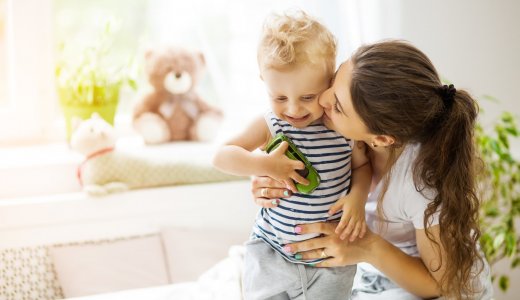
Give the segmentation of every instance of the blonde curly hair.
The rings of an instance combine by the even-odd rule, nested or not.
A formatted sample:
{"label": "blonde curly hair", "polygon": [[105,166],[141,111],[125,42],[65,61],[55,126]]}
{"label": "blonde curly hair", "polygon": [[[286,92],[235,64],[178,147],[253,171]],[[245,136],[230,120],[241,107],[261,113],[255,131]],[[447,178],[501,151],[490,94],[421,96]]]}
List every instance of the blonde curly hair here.
{"label": "blonde curly hair", "polygon": [[269,68],[280,69],[302,64],[309,64],[315,66],[324,66],[328,72],[332,74],[335,70],[336,56],[336,40],[332,33],[324,26],[316,20],[301,10],[291,11],[282,14],[273,14],[268,17],[264,23],[257,54],[258,63],[261,71]]}

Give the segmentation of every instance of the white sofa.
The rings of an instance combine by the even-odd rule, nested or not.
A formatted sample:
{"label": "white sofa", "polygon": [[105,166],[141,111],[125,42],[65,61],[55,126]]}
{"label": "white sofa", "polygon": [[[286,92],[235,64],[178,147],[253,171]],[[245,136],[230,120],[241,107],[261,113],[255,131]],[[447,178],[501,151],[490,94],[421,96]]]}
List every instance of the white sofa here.
{"label": "white sofa", "polygon": [[[6,299],[54,299],[112,292],[123,289],[138,288],[196,280],[199,275],[227,256],[230,246],[240,244],[248,238],[258,207],[253,203],[250,193],[250,184],[248,180],[233,181],[136,190],[97,198],[89,197],[80,192],[53,195],[9,198],[0,200],[0,294]],[[199,147],[193,151],[186,151],[193,148],[183,146],[154,151],[165,151],[170,155],[189,152],[196,156],[211,155],[209,149]],[[72,170],[77,161],[70,161],[65,169]],[[65,187],[67,191],[78,187]],[[48,184],[60,184],[59,180]],[[63,181],[66,185],[72,182]]]}

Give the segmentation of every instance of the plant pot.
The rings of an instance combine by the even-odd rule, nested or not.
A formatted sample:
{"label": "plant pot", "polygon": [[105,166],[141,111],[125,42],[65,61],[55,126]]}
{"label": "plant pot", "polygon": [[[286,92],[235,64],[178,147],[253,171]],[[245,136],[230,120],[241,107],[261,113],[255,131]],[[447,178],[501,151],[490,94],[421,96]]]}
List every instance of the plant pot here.
{"label": "plant pot", "polygon": [[84,120],[90,118],[93,113],[96,112],[105,120],[110,124],[114,126],[114,119],[118,104],[119,92],[120,85],[114,86],[107,88],[96,88],[90,101],[85,100],[84,95],[80,95],[74,90],[66,88],[58,88],[58,93],[62,109],[64,114],[66,126],[66,133],[67,141],[69,141],[73,131],[73,121],[75,117]]}

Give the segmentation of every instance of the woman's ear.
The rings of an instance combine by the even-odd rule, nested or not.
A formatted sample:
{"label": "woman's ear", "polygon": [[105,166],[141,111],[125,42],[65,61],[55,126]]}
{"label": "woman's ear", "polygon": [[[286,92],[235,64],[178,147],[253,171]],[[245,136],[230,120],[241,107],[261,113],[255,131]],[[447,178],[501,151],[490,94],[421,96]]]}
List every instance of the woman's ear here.
{"label": "woman's ear", "polygon": [[391,136],[387,135],[376,135],[373,142],[376,146],[385,147],[387,147],[392,145],[395,144],[395,138]]}

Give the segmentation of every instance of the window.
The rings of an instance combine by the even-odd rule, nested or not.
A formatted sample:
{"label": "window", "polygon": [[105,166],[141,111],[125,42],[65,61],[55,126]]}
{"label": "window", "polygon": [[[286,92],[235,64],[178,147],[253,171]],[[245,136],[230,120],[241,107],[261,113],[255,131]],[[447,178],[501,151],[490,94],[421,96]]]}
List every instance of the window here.
{"label": "window", "polygon": [[[206,101],[223,109],[228,117],[234,117],[256,113],[268,107],[263,86],[259,78],[256,60],[256,49],[258,38],[264,18],[272,11],[281,11],[293,7],[300,7],[329,25],[333,31],[340,25],[337,21],[339,2],[332,1],[323,6],[314,1],[278,0],[261,1],[217,0],[170,1],[166,0],[130,0],[125,2],[114,0],[95,0],[91,1],[73,0],[54,0],[55,21],[54,30],[57,43],[64,42],[68,45],[77,46],[83,42],[94,37],[94,33],[107,18],[119,19],[120,27],[117,40],[113,48],[114,60],[127,58],[133,56],[142,64],[143,51],[160,45],[169,44],[186,46],[203,52],[207,63],[207,75],[197,90]],[[128,116],[139,94],[128,93],[122,96],[118,113],[119,117]],[[140,91],[146,86],[146,79],[142,76],[139,80]]]}
{"label": "window", "polygon": [[4,23],[2,32],[3,40],[3,51],[0,61],[7,62],[0,72],[7,75],[5,92],[0,109],[0,145],[10,145],[17,141],[25,141],[29,138],[33,141],[42,140],[44,132],[52,125],[51,115],[56,106],[53,100],[52,57],[50,22],[52,8],[50,0],[35,1],[31,0],[3,0]]}
{"label": "window", "polygon": [[8,106],[7,87],[7,69],[8,71],[7,62],[7,10],[7,4],[6,0],[0,0],[0,108],[4,108]]}
{"label": "window", "polygon": [[[205,100],[222,108],[229,117],[254,115],[267,107],[263,87],[258,75],[256,60],[256,45],[263,20],[271,11],[281,11],[294,7],[298,7],[319,18],[338,36],[340,57],[346,57],[345,49],[340,15],[342,6],[339,1],[330,1],[325,5],[312,0],[257,0],[244,2],[240,0],[204,0],[182,1],[156,0],[130,0],[126,1],[110,0],[0,0],[0,76],[5,87],[0,86],[0,145],[19,140],[35,141],[51,139],[65,141],[63,118],[55,92],[55,62],[63,58],[77,56],[79,49],[95,41],[96,34],[107,18],[114,18],[121,25],[111,49],[111,60],[116,64],[124,63],[132,57],[141,65],[144,50],[166,44],[176,44],[200,50],[204,53],[207,64],[207,75],[200,84],[198,91]],[[139,92],[123,91],[116,119],[126,120],[125,126],[129,127],[130,111],[147,85],[142,70],[138,79]]]}

